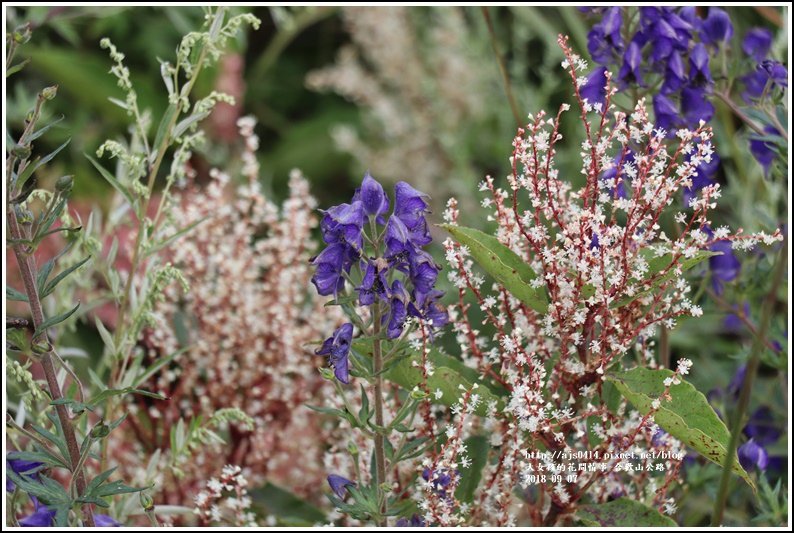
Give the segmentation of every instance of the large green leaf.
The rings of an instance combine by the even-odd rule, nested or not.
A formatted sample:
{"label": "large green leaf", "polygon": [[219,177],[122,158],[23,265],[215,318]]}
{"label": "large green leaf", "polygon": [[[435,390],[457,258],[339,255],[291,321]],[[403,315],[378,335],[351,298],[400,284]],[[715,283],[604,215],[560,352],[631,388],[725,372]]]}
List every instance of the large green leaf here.
{"label": "large green leaf", "polygon": [[459,243],[468,247],[472,257],[486,272],[504,286],[513,296],[539,313],[546,313],[548,302],[544,288],[534,288],[529,284],[536,276],[529,264],[495,238],[475,229],[445,224],[440,226],[448,231]]}
{"label": "large green leaf", "polygon": [[[671,401],[662,400],[660,407],[653,416],[656,423],[671,435],[680,440],[708,459],[722,466],[726,458],[730,434],[727,428],[714,411],[703,394],[691,384],[682,380],[680,384],[670,386]],[[664,380],[675,373],[666,369],[635,368],[628,371],[610,373],[606,376],[643,416],[652,410],[652,401],[661,397],[665,389]],[[755,485],[735,457],[732,470],[740,476],[755,490]]]}
{"label": "large green leaf", "polygon": [[289,492],[271,483],[251,491],[254,509],[262,514],[279,518],[283,525],[298,526],[309,526],[326,521],[325,514],[313,505]]}
{"label": "large green leaf", "polygon": [[583,505],[578,509],[577,516],[587,527],[674,527],[678,525],[670,518],[663,515],[656,510],[641,503],[627,498],[620,498],[616,500],[600,504]]}
{"label": "large green leaf", "polygon": [[[506,394],[505,390],[494,384],[483,382],[479,373],[475,370],[466,366],[459,360],[431,349],[428,358],[434,368],[433,374],[428,377],[427,385],[431,393],[439,390],[443,393],[438,402],[448,406],[456,404],[463,393],[471,388],[477,382],[479,386],[474,393],[479,395],[480,401],[475,411],[479,416],[485,416],[488,403],[492,401],[502,402],[500,396]],[[421,358],[417,352],[409,356],[403,358],[384,373],[384,377],[399,384],[407,390],[411,390],[423,382],[422,370],[413,363]]]}

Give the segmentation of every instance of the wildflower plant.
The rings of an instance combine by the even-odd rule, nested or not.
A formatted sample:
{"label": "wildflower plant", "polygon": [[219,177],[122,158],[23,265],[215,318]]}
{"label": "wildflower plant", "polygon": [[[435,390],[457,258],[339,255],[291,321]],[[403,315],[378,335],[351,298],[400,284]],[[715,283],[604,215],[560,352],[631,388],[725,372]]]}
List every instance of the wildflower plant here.
{"label": "wildflower plant", "polygon": [[[705,187],[682,209],[675,209],[674,196],[690,185],[699,165],[713,158],[712,132],[706,123],[672,132],[654,125],[642,98],[629,114],[617,110],[611,100],[617,90],[606,72],[603,105],[593,107],[581,94],[587,83],[586,62],[569,49],[566,38],[560,37],[565,69],[572,82],[584,138],[581,144],[582,186],[562,177],[555,167],[560,122],[570,106],[564,103],[556,115],[534,114],[513,140],[512,170],[503,189],[488,177],[480,188],[488,194],[483,204],[498,227],[492,235],[458,225],[457,202],[452,198],[444,215],[452,238],[444,242],[451,281],[460,291],[460,303],[450,315],[465,365],[478,370],[481,385],[498,394],[481,421],[463,421],[467,412],[461,409],[450,422],[454,436],[456,424],[462,426],[461,440],[486,432],[491,445],[482,472],[482,481],[470,504],[453,504],[434,495],[435,484],[418,503],[428,524],[514,525],[521,519],[548,526],[573,520],[588,524],[612,525],[617,515],[629,516],[633,525],[670,524],[677,506],[671,493],[681,479],[681,460],[689,448],[754,484],[737,460],[728,430],[704,398],[686,379],[693,362],[683,358],[674,365],[656,350],[659,327],[674,328],[679,321],[702,315],[702,309],[694,302],[685,272],[714,256],[713,244],[724,241],[737,251],[782,240],[781,232],[749,234],[713,227],[709,216],[721,194],[718,183]],[[451,475],[458,464],[455,445],[432,455],[429,467]],[[486,315],[482,325],[471,321],[477,306]],[[639,465],[624,468],[626,454],[639,459]],[[489,275],[492,284],[475,271],[475,264]],[[522,502],[514,490],[517,485],[526,491]]]}
{"label": "wildflower plant", "polygon": [[[333,370],[325,375],[333,380],[344,405],[343,409],[315,407],[319,411],[337,415],[372,440],[372,472],[369,483],[365,484],[359,474],[354,481],[333,472],[327,480],[334,494],[330,498],[337,507],[357,519],[368,519],[379,525],[387,525],[388,517],[405,513],[405,501],[390,493],[394,482],[390,478],[398,463],[413,456],[429,439],[425,437],[408,440],[404,437],[415,430],[409,426],[422,400],[427,398],[427,392],[416,389],[397,397],[398,406],[391,421],[386,421],[384,375],[411,356],[407,351],[409,336],[419,330],[425,340],[447,323],[447,314],[437,301],[443,294],[434,288],[440,268],[424,248],[432,241],[426,217],[429,197],[402,180],[395,185],[393,204],[378,181],[367,173],[350,202],[323,210],[320,226],[325,247],[312,261],[315,271],[312,281],[320,295],[334,297],[330,304],[340,306],[350,320],[336,329],[314,353],[327,358]],[[348,400],[350,386],[356,378],[360,383],[360,408],[356,411]],[[397,446],[391,439],[396,432],[404,434]],[[358,474],[358,450],[351,448]],[[352,495],[352,503],[342,502],[347,493]]]}

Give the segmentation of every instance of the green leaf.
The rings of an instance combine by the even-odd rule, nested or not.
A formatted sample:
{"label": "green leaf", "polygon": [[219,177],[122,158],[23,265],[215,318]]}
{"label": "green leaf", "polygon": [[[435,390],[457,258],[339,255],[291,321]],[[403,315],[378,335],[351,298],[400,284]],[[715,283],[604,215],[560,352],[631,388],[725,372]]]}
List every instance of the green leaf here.
{"label": "green leaf", "polygon": [[152,144],[153,150],[151,156],[154,157],[161,146],[163,142],[167,142],[170,135],[169,131],[172,122],[178,114],[178,107],[176,103],[170,103],[160,121],[155,137],[154,143]]}
{"label": "green leaf", "polygon": [[477,263],[482,268],[516,298],[539,313],[546,313],[548,302],[545,292],[545,288],[533,288],[528,284],[537,276],[527,263],[511,250],[500,242],[494,237],[475,229],[445,224],[440,226],[448,231],[459,243],[467,246],[473,258]]}
{"label": "green leaf", "polygon": [[320,510],[311,504],[289,492],[271,483],[267,483],[264,487],[258,488],[250,491],[254,509],[265,515],[278,517],[283,525],[294,526],[309,526],[326,521],[325,514]]}
{"label": "green leaf", "polygon": [[27,296],[23,293],[9,286],[6,286],[6,299],[9,300],[27,302],[28,300]]}
{"label": "green leaf", "polygon": [[155,244],[146,250],[145,257],[148,257],[169,246],[173,243],[196,227],[198,225],[208,219],[210,217],[204,217],[190,224],[162,241]]}
{"label": "green leaf", "polygon": [[33,337],[35,339],[49,328],[62,322],[66,320],[74,314],[80,306],[79,301],[76,306],[70,310],[66,312],[56,316],[50,318],[44,321],[34,332]]}
{"label": "green leaf", "polygon": [[642,527],[677,527],[676,522],[652,508],[642,503],[626,498],[621,498],[609,502],[598,504],[591,504],[580,506],[576,516],[588,527],[629,527],[633,528]]}
{"label": "green leaf", "polygon": [[[464,391],[472,388],[475,383],[480,385],[474,392],[479,395],[480,401],[475,411],[480,416],[485,416],[488,403],[492,401],[502,402],[501,396],[506,395],[506,391],[499,386],[483,381],[481,375],[474,369],[466,366],[460,361],[456,359],[431,348],[428,358],[435,369],[432,375],[428,377],[427,384],[431,394],[440,389],[443,394],[439,401],[445,405],[451,406],[457,403]],[[412,364],[421,358],[420,354],[415,353],[401,359],[383,374],[385,378],[400,385],[409,391],[423,382],[422,370]],[[354,346],[363,340],[355,339]],[[369,353],[366,349],[360,350]]]}
{"label": "green leaf", "polygon": [[18,178],[18,184],[21,185],[25,183],[29,177],[37,171],[41,167],[49,162],[61,151],[68,145],[71,139],[67,139],[66,141],[53,151],[41,158],[37,158],[34,162],[29,164]]}
{"label": "green leaf", "polygon": [[84,264],[90,259],[90,256],[77,263],[69,267],[56,276],[56,277],[45,286],[41,294],[41,299],[51,294],[59,282],[61,281]]}
{"label": "green leaf", "polygon": [[64,119],[64,115],[62,115],[57,118],[48,124],[35,131],[35,132],[28,136],[27,141],[31,142],[40,137],[45,133]]}
{"label": "green leaf", "polygon": [[166,400],[167,398],[159,394],[144,390],[131,387],[127,387],[122,389],[107,389],[101,392],[89,400],[85,405],[92,406],[96,406],[110,398],[116,396],[130,394],[137,394],[161,400]]}
{"label": "green leaf", "polygon": [[86,158],[90,161],[104,179],[120,193],[123,195],[130,205],[134,205],[134,199],[130,192],[118,181],[115,176],[108,171],[98,162],[88,154],[84,154]]}
{"label": "green leaf", "polygon": [[[703,394],[688,382],[682,380],[680,384],[670,386],[671,401],[662,400],[660,407],[653,416],[655,423],[711,461],[722,466],[726,458],[730,435],[727,428],[714,411]],[[661,396],[665,389],[664,380],[674,374],[671,370],[664,369],[656,370],[638,367],[628,371],[610,373],[606,377],[637,410],[644,415],[651,411],[653,401]],[[740,464],[738,459],[734,458],[733,471],[740,476],[755,490],[755,485]]]}
{"label": "green leaf", "polygon": [[[645,279],[653,279],[653,282],[643,290],[632,296],[624,298],[612,303],[610,307],[617,308],[626,305],[650,292],[655,288],[664,283],[680,276],[676,272],[676,267],[669,268],[673,260],[673,255],[669,253],[660,256],[656,256],[654,250],[645,248],[639,253],[644,256],[648,265],[648,277]],[[721,255],[721,252],[714,252],[706,250],[700,250],[691,258],[680,257],[677,266],[681,268],[682,272],[689,270],[711,257],[717,255]],[[666,272],[663,275],[657,276],[660,272]]]}
{"label": "green leaf", "polygon": [[20,71],[30,62],[30,58],[27,58],[19,63],[8,68],[6,71],[5,77],[8,78],[14,74]]}
{"label": "green leaf", "polygon": [[188,130],[189,128],[205,118],[210,115],[210,111],[206,111],[198,113],[194,113],[179,122],[174,128],[172,136],[174,138],[178,138]]}
{"label": "green leaf", "polygon": [[482,477],[482,471],[487,463],[490,448],[488,438],[484,436],[472,436],[464,441],[467,450],[466,455],[472,461],[468,468],[460,468],[461,479],[455,493],[456,498],[462,502],[469,502],[473,501],[475,491]]}

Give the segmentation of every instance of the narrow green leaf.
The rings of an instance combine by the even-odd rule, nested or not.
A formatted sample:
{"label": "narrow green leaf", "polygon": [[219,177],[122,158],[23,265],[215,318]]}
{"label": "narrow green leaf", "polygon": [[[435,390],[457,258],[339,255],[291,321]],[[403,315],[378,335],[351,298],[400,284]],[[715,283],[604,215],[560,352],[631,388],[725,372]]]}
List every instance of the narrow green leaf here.
{"label": "narrow green leaf", "polygon": [[178,107],[176,103],[170,103],[160,121],[156,134],[151,157],[154,157],[164,142],[168,142],[170,135],[169,129],[172,122],[178,113]]}
{"label": "narrow green leaf", "polygon": [[53,120],[53,121],[37,130],[28,136],[28,141],[31,142],[35,140],[40,137],[64,119],[64,114]]}
{"label": "narrow green leaf", "polygon": [[325,513],[311,504],[289,492],[271,483],[268,483],[263,487],[249,491],[252,499],[253,508],[264,515],[277,517],[284,526],[309,526],[326,521]]}
{"label": "narrow green leaf", "polygon": [[588,527],[628,527],[632,528],[645,527],[676,527],[677,525],[672,519],[662,514],[657,510],[639,502],[625,498],[620,498],[609,502],[598,504],[589,504],[580,506],[576,516]]}
{"label": "narrow green leaf", "polygon": [[194,113],[179,122],[174,128],[172,136],[174,138],[178,138],[188,130],[192,126],[207,117],[211,113],[208,111],[198,113]]}
{"label": "narrow green leaf", "polygon": [[58,324],[66,320],[74,314],[80,306],[79,301],[76,306],[70,310],[66,312],[56,316],[50,318],[44,321],[35,331],[33,335],[34,339],[44,332],[49,328]]}
{"label": "narrow green leaf", "polygon": [[6,286],[6,299],[9,300],[27,302],[28,300],[27,296],[23,293],[9,286]]}
{"label": "narrow green leaf", "polygon": [[20,71],[30,62],[30,58],[27,58],[19,63],[8,68],[6,71],[5,77],[8,78],[14,74]]}
{"label": "narrow green leaf", "polygon": [[[653,414],[655,423],[674,437],[680,440],[711,461],[721,466],[725,463],[730,435],[728,429],[709,404],[705,396],[689,383],[683,380],[680,384],[670,386],[671,401],[662,400],[660,408]],[[656,370],[638,367],[628,371],[610,373],[606,377],[637,410],[644,415],[651,411],[653,400],[661,398],[665,389],[664,380],[674,374],[671,370],[663,369]],[[755,485],[735,457],[732,470],[740,476],[755,490]]]}
{"label": "narrow green leaf", "polygon": [[482,472],[488,460],[488,453],[490,449],[488,438],[484,436],[474,436],[467,438],[464,442],[467,450],[466,455],[472,461],[468,468],[460,468],[460,482],[455,492],[456,499],[462,502],[472,502],[474,498],[474,494],[479,483],[482,477]]}
{"label": "narrow green leaf", "polygon": [[98,162],[88,154],[84,154],[86,158],[90,161],[104,179],[120,193],[123,195],[130,205],[134,205],[134,200],[132,194],[117,180],[115,176],[108,171]]}
{"label": "narrow green leaf", "polygon": [[47,284],[41,294],[41,299],[51,294],[59,282],[61,281],[84,264],[90,259],[90,256],[69,267],[60,273],[51,281]]}
{"label": "narrow green leaf", "polygon": [[186,346],[167,356],[159,359],[133,380],[133,387],[138,387],[156,373],[162,368],[169,364],[180,355],[186,352],[191,346]]}
{"label": "narrow green leaf", "polygon": [[146,250],[145,256],[148,257],[169,246],[210,217],[204,217],[190,224],[164,240],[153,245]]}
{"label": "narrow green leaf", "polygon": [[166,400],[167,398],[159,394],[144,390],[131,387],[120,389],[106,389],[90,399],[86,404],[89,406],[97,406],[111,397],[130,394],[136,394],[153,398],[160,400]]}
{"label": "narrow green leaf", "polygon": [[440,226],[447,231],[460,243],[468,247],[472,257],[478,265],[497,281],[516,298],[539,313],[546,313],[548,302],[544,287],[534,288],[529,283],[537,276],[527,263],[511,250],[500,242],[494,237],[475,229],[445,224]]}
{"label": "narrow green leaf", "polygon": [[18,178],[18,183],[21,185],[35,172],[44,165],[48,163],[61,151],[68,145],[71,139],[67,139],[66,141],[53,151],[41,158],[36,159],[32,164],[31,162]]}

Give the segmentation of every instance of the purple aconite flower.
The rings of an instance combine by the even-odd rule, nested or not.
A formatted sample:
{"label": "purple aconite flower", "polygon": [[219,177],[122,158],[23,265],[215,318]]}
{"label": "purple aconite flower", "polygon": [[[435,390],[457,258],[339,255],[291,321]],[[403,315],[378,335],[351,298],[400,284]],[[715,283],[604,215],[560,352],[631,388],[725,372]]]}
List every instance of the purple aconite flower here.
{"label": "purple aconite flower", "polygon": [[355,192],[354,201],[359,199],[362,203],[364,211],[367,215],[379,217],[379,222],[382,223],[382,216],[389,210],[389,200],[385,193],[381,184],[377,181],[367,172],[362,182],[361,187]]}
{"label": "purple aconite flower", "polygon": [[700,33],[702,41],[709,44],[718,46],[730,40],[733,35],[733,27],[729,15],[723,9],[716,7],[710,7],[706,19],[700,24]]}
{"label": "purple aconite flower", "polygon": [[[765,175],[768,175],[770,169],[777,157],[777,150],[774,143],[760,138],[751,137],[749,142],[750,146],[750,150],[753,156],[763,168]],[[772,126],[768,126],[763,129],[770,136],[779,136],[778,130]]]}
{"label": "purple aconite flower", "polygon": [[691,128],[698,128],[700,121],[708,122],[712,117],[714,113],[714,107],[707,97],[705,88],[701,87],[685,87],[681,93],[681,109],[686,124]]}
{"label": "purple aconite flower", "polygon": [[747,365],[743,363],[737,370],[728,386],[728,391],[734,398],[738,398],[740,392],[745,378],[747,369]]}
{"label": "purple aconite flower", "polygon": [[781,435],[781,429],[776,423],[772,412],[770,408],[766,406],[761,406],[753,412],[743,431],[745,435],[753,440],[760,445],[764,446],[769,445],[777,441]]}
{"label": "purple aconite flower", "polygon": [[622,14],[622,9],[619,7],[612,7],[604,10],[601,22],[595,25],[588,34],[588,49],[594,61],[600,64],[605,65],[611,62],[613,54],[621,52],[624,44],[621,32],[623,19]]}
{"label": "purple aconite flower", "polygon": [[388,297],[388,282],[387,275],[389,266],[387,261],[381,259],[376,260],[368,260],[361,286],[356,289],[359,291],[359,303],[362,305],[372,305],[377,299],[386,300]]}
{"label": "purple aconite flower", "polygon": [[689,82],[692,87],[703,87],[710,86],[713,82],[710,71],[709,64],[709,54],[705,47],[702,43],[698,43],[691,51],[689,57],[690,65]]}
{"label": "purple aconite flower", "polygon": [[341,499],[345,497],[347,493],[347,487],[351,486],[355,487],[355,483],[348,479],[342,476],[334,474],[330,474],[327,478],[327,481],[334,494]]}
{"label": "purple aconite flower", "polygon": [[330,364],[334,367],[334,374],[339,381],[345,384],[349,384],[349,363],[348,358],[350,347],[352,340],[353,327],[352,323],[346,323],[335,330],[334,334],[323,342],[322,347],[315,351],[315,354],[328,356]]}
{"label": "purple aconite flower", "polygon": [[676,104],[663,94],[656,94],[653,98],[653,106],[655,117],[655,121],[657,126],[671,133],[676,129],[680,120],[680,113]]}
{"label": "purple aconite flower", "polygon": [[731,243],[727,241],[717,241],[710,246],[711,251],[723,254],[709,257],[709,266],[712,276],[713,288],[717,294],[722,294],[724,283],[733,281],[737,278],[741,270],[741,263],[733,252]]}
{"label": "purple aconite flower", "polygon": [[408,315],[407,310],[407,306],[410,298],[402,283],[398,280],[394,280],[390,293],[390,314],[383,320],[388,320],[387,331],[387,338],[392,339],[398,338],[402,334],[405,321]]}
{"label": "purple aconite flower", "polygon": [[398,216],[391,215],[386,226],[384,241],[386,246],[385,257],[392,260],[396,263],[401,263],[413,252],[414,248],[408,229],[405,224]]}
{"label": "purple aconite flower", "polygon": [[788,84],[788,74],[787,69],[784,65],[777,61],[769,59],[763,61],[759,64],[758,69],[764,71],[767,75],[771,83],[775,86],[782,89],[787,88]]}
{"label": "purple aconite flower", "polygon": [[37,504],[35,511],[31,514],[23,518],[18,520],[19,525],[23,527],[39,527],[37,528],[52,527],[55,525],[55,518],[56,512],[43,505]]}
{"label": "purple aconite flower", "polygon": [[677,50],[670,53],[665,70],[664,81],[661,90],[661,94],[668,94],[676,92],[683,86],[686,81],[686,74],[684,62],[680,53]]}
{"label": "purple aconite flower", "polygon": [[765,448],[757,443],[752,438],[747,442],[738,448],[738,456],[740,463],[745,470],[757,469],[763,472],[767,468],[769,461],[768,453]]}
{"label": "purple aconite flower", "polygon": [[410,519],[401,518],[397,520],[395,526],[398,527],[426,527],[427,525],[425,520],[417,514],[413,514]]}
{"label": "purple aconite flower", "polygon": [[773,37],[771,31],[765,28],[753,28],[746,33],[742,43],[742,51],[759,63],[766,58],[770,50]]}
{"label": "purple aconite flower", "polygon": [[321,229],[324,241],[327,243],[345,243],[357,249],[361,249],[362,243],[362,229],[364,222],[365,215],[363,203],[360,201],[355,201],[350,204],[342,204],[335,206],[324,212],[324,215],[321,221]]}
{"label": "purple aconite flower", "polygon": [[400,219],[408,230],[410,234],[411,241],[414,246],[423,246],[430,243],[432,239],[429,233],[425,216],[429,211],[428,195],[416,190],[406,182],[400,181],[395,186],[395,201],[394,216]]}
{"label": "purple aconite flower", "polygon": [[631,42],[625,52],[622,65],[618,76],[624,85],[636,84],[643,87],[642,75],[640,70],[642,63],[642,55],[640,47],[636,42]]}
{"label": "purple aconite flower", "polygon": [[581,86],[580,91],[581,97],[586,100],[592,105],[597,104],[604,104],[606,97],[606,75],[607,69],[604,67],[598,67],[591,72],[587,77],[585,83]]}
{"label": "purple aconite flower", "polygon": [[311,280],[316,287],[319,294],[324,296],[336,294],[342,290],[345,284],[344,272],[349,271],[353,261],[352,261],[355,251],[343,243],[333,243],[328,246],[317,256],[310,261],[316,268],[315,273]]}
{"label": "purple aconite flower", "polygon": [[[7,458],[6,461],[7,469],[12,471],[18,475],[21,476],[27,477],[33,480],[38,480],[38,472],[44,468],[43,462],[29,461],[21,459]],[[12,492],[15,490],[16,486],[12,480],[8,477],[6,477],[6,492]]]}

